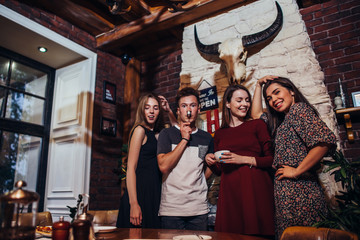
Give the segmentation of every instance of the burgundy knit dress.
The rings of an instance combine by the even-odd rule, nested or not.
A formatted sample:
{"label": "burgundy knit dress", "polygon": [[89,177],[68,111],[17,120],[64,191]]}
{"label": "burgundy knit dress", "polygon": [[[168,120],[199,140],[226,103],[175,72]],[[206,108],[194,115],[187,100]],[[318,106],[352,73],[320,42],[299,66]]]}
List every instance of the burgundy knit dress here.
{"label": "burgundy knit dress", "polygon": [[242,165],[218,163],[212,169],[221,171],[221,179],[218,203],[216,216],[215,231],[236,233],[254,235],[274,235],[274,209],[273,182],[268,170],[272,167],[273,159],[270,137],[265,122],[261,119],[247,121],[236,127],[223,128],[216,131],[214,141],[215,147],[215,151],[222,150],[228,150],[239,155],[256,157],[257,166]]}

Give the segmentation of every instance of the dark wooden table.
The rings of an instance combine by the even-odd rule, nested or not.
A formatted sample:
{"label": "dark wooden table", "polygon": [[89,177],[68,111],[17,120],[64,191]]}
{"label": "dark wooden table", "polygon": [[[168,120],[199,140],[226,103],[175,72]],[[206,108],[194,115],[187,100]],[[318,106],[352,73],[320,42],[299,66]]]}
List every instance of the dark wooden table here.
{"label": "dark wooden table", "polygon": [[238,234],[217,232],[209,231],[201,231],[181,230],[159,229],[152,229],[130,228],[132,229],[126,228],[118,228],[114,232],[104,233],[96,233],[96,240],[107,240],[114,239],[118,240],[131,239],[165,239],[172,240],[174,236],[183,235],[204,235],[211,236],[213,240],[264,240],[264,238],[257,237]]}

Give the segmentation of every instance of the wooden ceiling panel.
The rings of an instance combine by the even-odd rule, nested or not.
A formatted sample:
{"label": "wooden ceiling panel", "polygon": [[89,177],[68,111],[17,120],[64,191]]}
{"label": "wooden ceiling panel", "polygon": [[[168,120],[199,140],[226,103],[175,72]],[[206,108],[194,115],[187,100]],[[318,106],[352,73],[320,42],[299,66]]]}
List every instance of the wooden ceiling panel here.
{"label": "wooden ceiling panel", "polygon": [[[183,26],[194,22],[240,6],[244,4],[246,0],[192,0],[187,3],[183,7],[190,10],[186,11],[170,12],[167,7],[161,7],[161,2],[168,2],[165,0],[116,0],[122,2],[122,9],[131,7],[129,12],[119,12],[116,14],[111,13],[106,0],[56,0],[52,1],[46,0],[17,0],[32,7],[36,7],[43,10],[54,14],[96,37],[97,44],[97,48],[110,53],[114,55],[119,56],[126,52],[132,51],[135,57],[139,59],[147,59],[170,50],[181,47]],[[248,3],[255,0],[246,1]]]}

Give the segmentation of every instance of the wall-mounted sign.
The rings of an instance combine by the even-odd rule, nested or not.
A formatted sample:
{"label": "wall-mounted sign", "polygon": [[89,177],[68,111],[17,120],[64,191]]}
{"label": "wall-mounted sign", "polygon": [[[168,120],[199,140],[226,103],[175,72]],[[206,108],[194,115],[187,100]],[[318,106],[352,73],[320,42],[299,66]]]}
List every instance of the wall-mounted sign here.
{"label": "wall-mounted sign", "polygon": [[218,108],[218,101],[216,85],[212,87],[200,90],[200,112]]}

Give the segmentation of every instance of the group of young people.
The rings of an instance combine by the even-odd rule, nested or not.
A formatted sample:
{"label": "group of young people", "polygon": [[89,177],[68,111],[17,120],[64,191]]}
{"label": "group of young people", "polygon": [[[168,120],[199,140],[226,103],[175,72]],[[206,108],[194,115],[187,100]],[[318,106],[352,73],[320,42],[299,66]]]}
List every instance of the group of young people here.
{"label": "group of young people", "polygon": [[[230,85],[226,90],[223,97],[221,127],[215,133],[214,138],[208,133],[196,127],[196,120],[200,111],[198,90],[186,88],[179,91],[176,98],[178,122],[172,113],[165,98],[150,94],[146,95],[140,100],[135,124],[130,134],[127,175],[127,189],[122,198],[120,206],[117,227],[130,227],[207,230],[207,185],[204,171],[209,168],[213,173],[221,176],[215,226],[215,231],[228,232],[260,236],[271,239],[280,237],[286,227],[299,225],[309,226],[320,220],[322,215],[326,215],[326,204],[324,194],[317,177],[317,172],[321,159],[337,145],[335,136],[318,115],[315,109],[288,78],[273,76],[266,76],[258,80],[252,102],[250,92],[243,85]],[[168,113],[172,127],[164,128],[162,118],[163,111]],[[215,160],[214,151],[229,150],[221,155],[220,161]],[[267,111],[262,110],[262,94],[265,100]]]}

